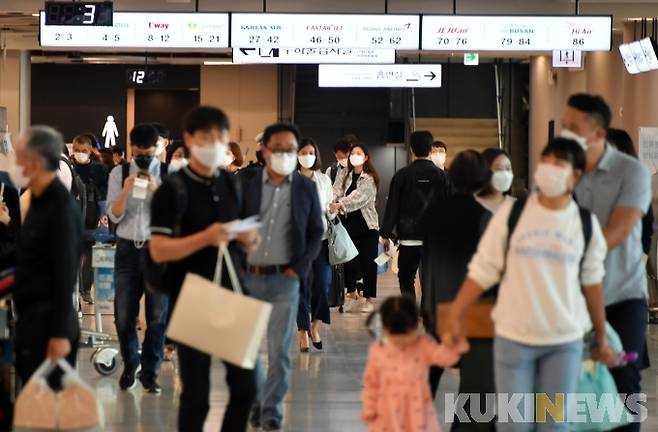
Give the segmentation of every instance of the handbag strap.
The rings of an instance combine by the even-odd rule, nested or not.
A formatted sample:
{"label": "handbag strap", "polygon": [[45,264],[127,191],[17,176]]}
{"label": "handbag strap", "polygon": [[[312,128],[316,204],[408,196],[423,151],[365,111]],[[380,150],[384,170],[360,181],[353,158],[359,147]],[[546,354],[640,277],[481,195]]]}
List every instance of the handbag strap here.
{"label": "handbag strap", "polygon": [[243,291],[236,271],[226,244],[222,244],[218,249],[218,255],[213,282],[219,285],[221,284],[221,278],[223,267],[223,262],[225,261],[230,280],[234,291],[238,294],[243,295]]}

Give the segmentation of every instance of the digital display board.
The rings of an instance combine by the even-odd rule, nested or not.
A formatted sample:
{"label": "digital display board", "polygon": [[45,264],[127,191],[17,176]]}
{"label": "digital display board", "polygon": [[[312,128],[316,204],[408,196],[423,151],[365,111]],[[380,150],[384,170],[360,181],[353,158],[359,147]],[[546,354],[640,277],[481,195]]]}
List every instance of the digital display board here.
{"label": "digital display board", "polygon": [[416,15],[303,14],[249,13],[232,13],[231,18],[231,46],[238,48],[310,48],[314,47],[335,48],[366,48],[408,50],[415,50],[419,48],[420,17]]}
{"label": "digital display board", "polygon": [[436,87],[441,87],[441,65],[423,64],[396,64],[392,65],[319,65],[318,79],[319,87]]}
{"label": "digital display board", "polygon": [[421,43],[423,50],[473,51],[548,51],[559,50],[598,51],[610,51],[612,44],[612,16],[606,16],[447,16],[423,15]]}
{"label": "digital display board", "polygon": [[113,5],[111,1],[97,2],[59,2],[47,1],[45,4],[45,25],[86,26],[111,26],[113,22]]}
{"label": "digital display board", "polygon": [[114,12],[113,25],[109,27],[55,26],[45,24],[45,13],[41,11],[40,22],[40,46],[45,47],[102,48],[186,48],[198,49],[228,48],[229,28],[229,15],[225,13],[154,13],[132,12]]}

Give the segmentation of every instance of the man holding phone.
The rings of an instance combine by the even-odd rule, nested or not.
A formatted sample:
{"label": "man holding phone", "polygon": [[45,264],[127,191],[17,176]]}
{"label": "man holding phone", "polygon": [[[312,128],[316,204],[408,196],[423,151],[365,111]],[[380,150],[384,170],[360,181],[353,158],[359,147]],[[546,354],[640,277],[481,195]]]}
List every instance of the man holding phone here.
{"label": "man holding phone", "polygon": [[[140,369],[139,378],[146,393],[159,394],[161,389],[157,382],[157,374],[162,361],[168,303],[166,296],[153,293],[145,290],[145,278],[146,256],[150,236],[151,204],[153,194],[161,182],[161,163],[155,156],[159,136],[157,130],[150,124],[141,124],[134,127],[130,134],[130,141],[133,158],[127,171],[123,166],[116,166],[110,173],[107,206],[109,219],[117,225],[116,235],[117,241],[115,260],[115,318],[121,353],[125,365],[119,383],[122,390],[133,389]],[[136,324],[142,295],[145,295],[146,332],[140,357]]]}

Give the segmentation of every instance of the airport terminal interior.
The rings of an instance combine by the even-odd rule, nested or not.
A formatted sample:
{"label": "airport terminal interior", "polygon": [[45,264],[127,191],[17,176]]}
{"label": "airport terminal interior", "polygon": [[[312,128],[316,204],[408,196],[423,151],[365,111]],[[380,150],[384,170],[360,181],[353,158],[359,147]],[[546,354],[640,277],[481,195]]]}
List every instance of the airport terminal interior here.
{"label": "airport terminal interior", "polygon": [[[0,0],[0,430],[207,431],[369,432],[506,431],[658,431],[658,218],[658,106],[658,0]],[[510,413],[499,397],[524,396],[525,408]]]}

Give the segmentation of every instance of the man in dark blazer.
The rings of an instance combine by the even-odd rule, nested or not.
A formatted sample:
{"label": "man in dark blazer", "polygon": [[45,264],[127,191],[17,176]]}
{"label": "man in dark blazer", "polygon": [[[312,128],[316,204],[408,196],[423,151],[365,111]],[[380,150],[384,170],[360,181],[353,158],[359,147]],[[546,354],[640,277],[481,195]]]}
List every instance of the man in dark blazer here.
{"label": "man in dark blazer", "polygon": [[300,134],[295,126],[287,124],[274,124],[264,131],[262,152],[267,165],[245,182],[245,205],[247,214],[259,214],[262,225],[260,230],[261,242],[256,250],[249,255],[245,284],[251,296],[269,302],[273,305],[267,336],[269,366],[261,398],[256,404],[252,413],[252,426],[261,427],[266,431],[280,430],[283,417],[283,401],[288,389],[291,367],[290,352],[300,293],[300,280],[307,277],[312,263],[319,253],[322,235],[324,231],[317,190],[314,183],[297,172],[297,153]]}

